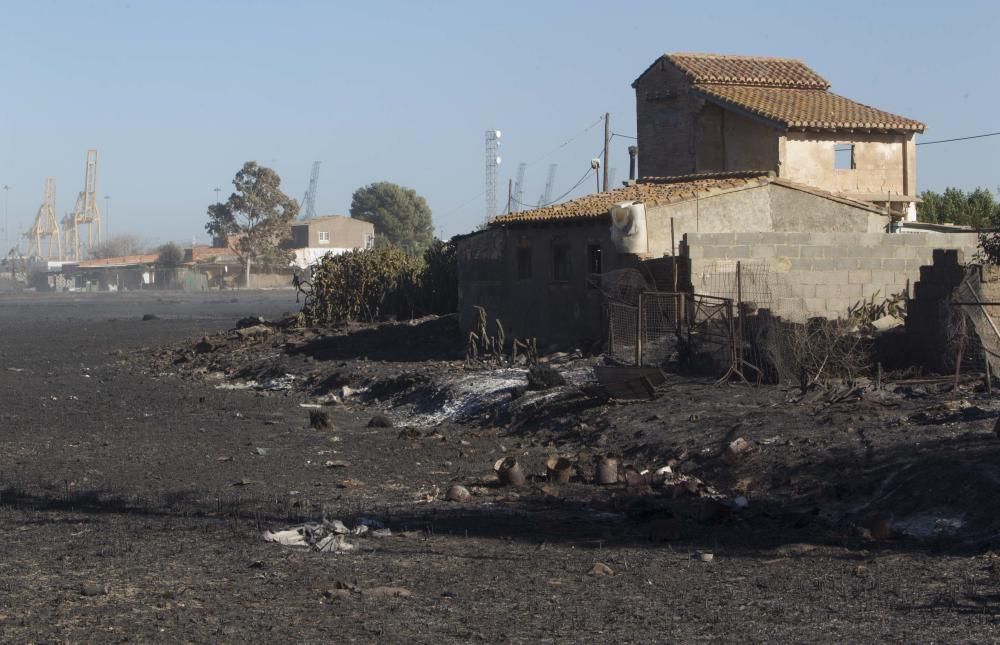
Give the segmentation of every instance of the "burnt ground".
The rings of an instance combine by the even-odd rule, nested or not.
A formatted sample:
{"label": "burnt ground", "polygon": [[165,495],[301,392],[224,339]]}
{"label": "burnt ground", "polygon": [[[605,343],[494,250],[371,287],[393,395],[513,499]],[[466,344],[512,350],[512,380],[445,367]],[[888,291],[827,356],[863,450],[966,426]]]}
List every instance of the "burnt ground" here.
{"label": "burnt ground", "polygon": [[[723,385],[671,376],[653,401],[621,403],[598,398],[587,382],[596,358],[552,356],[571,384],[511,399],[510,386],[524,382],[524,369],[468,368],[452,319],[330,330],[232,327],[248,314],[275,320],[296,306],[290,292],[199,295],[114,294],[5,297],[0,302],[0,522],[5,548],[0,563],[0,640],[7,642],[251,642],[279,640],[357,642],[576,641],[580,642],[799,641],[994,641],[1000,603],[998,454],[1000,442],[992,431],[1000,407],[969,384],[954,392],[933,382],[811,390]],[[391,529],[386,537],[349,536],[352,552],[328,553],[264,542],[262,533],[324,518]],[[639,472],[672,465],[672,478],[600,486],[594,480],[593,459],[610,455]],[[521,489],[498,484],[492,465],[502,457],[516,457],[529,478]],[[543,482],[546,457],[568,457],[580,473],[563,486]],[[450,485],[463,484],[472,494],[464,503],[443,500]],[[724,448],[739,438],[750,451],[729,456]],[[374,415],[384,414],[394,427],[367,427]],[[315,412],[327,413],[328,428],[310,427]],[[588,575],[597,563],[610,575]]]}

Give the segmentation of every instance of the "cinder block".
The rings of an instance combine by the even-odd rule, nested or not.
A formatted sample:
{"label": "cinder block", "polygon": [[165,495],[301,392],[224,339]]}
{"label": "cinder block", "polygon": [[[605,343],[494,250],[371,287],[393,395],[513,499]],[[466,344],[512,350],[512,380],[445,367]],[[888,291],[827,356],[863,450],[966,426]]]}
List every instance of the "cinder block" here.
{"label": "cinder block", "polygon": [[824,257],[824,247],[820,246],[808,245],[806,246],[802,246],[800,250],[800,257],[805,258],[820,258]]}
{"label": "cinder block", "polygon": [[729,250],[729,258],[745,258],[749,257],[750,251],[750,246],[746,245],[734,245]]}
{"label": "cinder block", "polygon": [[803,298],[804,308],[809,312],[824,311],[826,308],[826,298]]}
{"label": "cinder block", "polygon": [[823,258],[821,259],[814,259],[812,262],[812,269],[815,271],[832,271],[840,269],[842,267],[843,263],[841,259],[833,259]]}
{"label": "cinder block", "polygon": [[751,244],[760,243],[765,241],[765,233],[755,232],[737,232],[735,235],[735,243],[742,244]]}
{"label": "cinder block", "polygon": [[900,235],[904,240],[904,244],[908,246],[923,247],[927,247],[929,240],[929,236],[925,233],[908,233]]}
{"label": "cinder block", "polygon": [[828,298],[825,302],[825,308],[828,313],[828,317],[832,319],[837,318],[842,318],[847,317],[848,309],[855,304],[856,304],[857,300],[853,300],[842,298]]}
{"label": "cinder block", "polygon": [[873,270],[871,273],[871,282],[877,284],[887,284],[895,282],[895,273],[892,271],[883,270]]}
{"label": "cinder block", "polygon": [[872,272],[869,270],[853,270],[848,272],[848,282],[851,284],[856,284],[863,285],[871,282],[872,276]]}
{"label": "cinder block", "polygon": [[964,254],[960,249],[947,249],[935,248],[932,254],[934,266],[942,266],[955,267],[965,263]]}
{"label": "cinder block", "polygon": [[883,260],[881,257],[863,257],[858,259],[857,269],[874,270],[881,269]]}
{"label": "cinder block", "polygon": [[882,270],[897,272],[906,270],[906,259],[883,259],[881,265]]}
{"label": "cinder block", "polygon": [[781,244],[775,246],[775,252],[776,256],[791,258],[799,258],[801,253],[802,245],[794,244]]}
{"label": "cinder block", "polygon": [[699,259],[704,257],[704,248],[701,244],[696,246],[688,246],[688,257],[693,260],[695,259]]}
{"label": "cinder block", "polygon": [[775,257],[776,253],[774,245],[762,244],[757,244],[750,247],[750,258],[762,258],[766,259]]}
{"label": "cinder block", "polygon": [[910,234],[895,233],[897,234],[884,234],[884,238],[881,244],[888,246],[903,246],[905,242],[905,238]]}

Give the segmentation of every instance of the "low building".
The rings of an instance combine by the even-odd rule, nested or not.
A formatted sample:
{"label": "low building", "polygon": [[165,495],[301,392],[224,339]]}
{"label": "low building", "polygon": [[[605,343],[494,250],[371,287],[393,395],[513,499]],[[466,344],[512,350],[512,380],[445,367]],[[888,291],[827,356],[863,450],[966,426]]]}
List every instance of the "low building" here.
{"label": "low building", "polygon": [[300,269],[311,265],[330,252],[335,255],[361,249],[371,249],[374,245],[374,224],[346,216],[334,215],[313,218],[295,223],[292,227],[292,241],[295,254],[295,263]]}
{"label": "low building", "polygon": [[[930,262],[933,248],[975,248],[975,234],[888,234],[890,215],[868,202],[846,198],[770,174],[748,173],[719,173],[671,178],[641,179],[637,184],[539,209],[496,217],[486,229],[458,238],[459,312],[463,330],[471,331],[476,321],[474,306],[486,307],[490,320],[500,318],[509,337],[536,337],[543,346],[587,346],[603,340],[606,334],[605,295],[601,275],[618,269],[639,268],[657,290],[711,293],[719,272],[732,272],[736,262],[755,263],[768,271],[767,306],[779,315],[798,320],[811,315],[837,317],[861,299],[900,292],[919,275],[919,267]],[[628,214],[627,218],[613,217],[612,209],[620,205]]]}
{"label": "low building", "polygon": [[632,84],[636,94],[637,132],[640,176],[673,176],[707,172],[758,170],[771,171],[779,177],[838,195],[889,207],[895,217],[912,221],[916,220],[916,157],[915,136],[925,130],[924,124],[830,93],[830,83],[799,60],[767,57],[677,53],[660,56]]}

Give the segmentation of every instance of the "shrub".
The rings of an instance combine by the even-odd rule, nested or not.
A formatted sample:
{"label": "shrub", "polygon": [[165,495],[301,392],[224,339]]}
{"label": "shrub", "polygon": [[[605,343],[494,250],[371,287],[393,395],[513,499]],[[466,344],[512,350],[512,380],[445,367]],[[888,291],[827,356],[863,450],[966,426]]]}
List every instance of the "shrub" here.
{"label": "shrub", "polygon": [[329,324],[347,320],[372,322],[387,318],[405,319],[428,313],[443,314],[454,313],[457,309],[457,258],[454,244],[437,240],[429,247],[421,258],[410,255],[398,247],[386,247],[355,251],[339,255],[327,255],[314,267],[311,283],[303,283],[306,300],[302,312],[306,321],[312,324]]}

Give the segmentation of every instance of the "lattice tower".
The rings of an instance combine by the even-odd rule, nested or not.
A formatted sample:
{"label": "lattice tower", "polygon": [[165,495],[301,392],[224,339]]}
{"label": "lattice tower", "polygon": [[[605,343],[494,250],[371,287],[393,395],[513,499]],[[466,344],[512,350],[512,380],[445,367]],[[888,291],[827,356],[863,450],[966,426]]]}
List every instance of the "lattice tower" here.
{"label": "lattice tower", "polygon": [[63,251],[61,233],[55,210],[56,194],[56,182],[54,177],[47,177],[42,206],[38,209],[34,223],[27,237],[31,240],[31,249],[28,256],[35,257],[40,257],[47,260],[63,260]]}
{"label": "lattice tower", "polygon": [[499,153],[501,132],[497,130],[487,130],[485,134],[485,163],[486,167],[485,178],[485,191],[486,221],[497,215],[496,193],[497,173],[501,160]]}
{"label": "lattice tower", "polygon": [[315,209],[315,201],[319,172],[321,161],[313,161],[308,188],[303,199],[300,215],[300,220],[311,219],[316,216]]}

